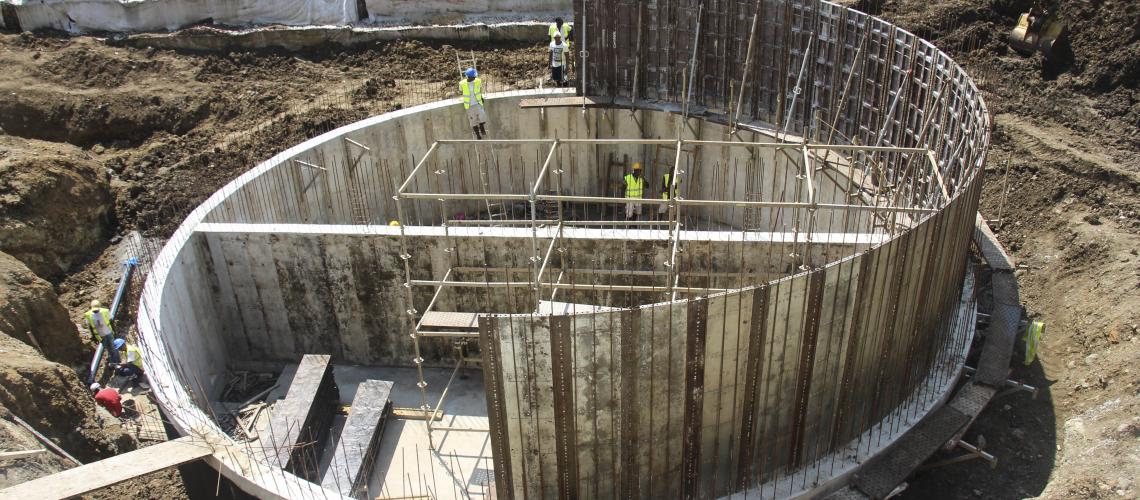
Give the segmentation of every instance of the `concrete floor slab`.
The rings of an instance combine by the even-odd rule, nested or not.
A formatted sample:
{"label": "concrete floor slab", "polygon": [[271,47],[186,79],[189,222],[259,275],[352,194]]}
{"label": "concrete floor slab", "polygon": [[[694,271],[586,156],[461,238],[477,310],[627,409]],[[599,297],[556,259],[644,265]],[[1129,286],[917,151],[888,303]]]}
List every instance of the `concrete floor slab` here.
{"label": "concrete floor slab", "polygon": [[[379,445],[367,498],[423,497],[440,499],[461,498],[492,498],[489,492],[493,469],[482,371],[477,368],[463,368],[455,378],[442,407],[443,419],[432,424],[436,427],[477,429],[481,431],[436,430],[431,434],[437,449],[433,451],[429,442],[426,421],[389,418]],[[416,368],[350,366],[335,366],[334,371],[342,402],[351,402],[360,383],[369,379],[394,381],[391,399],[394,407],[419,408],[422,403]],[[428,405],[434,408],[452,373],[452,369],[424,368]],[[334,428],[333,440],[339,439],[339,428]]]}

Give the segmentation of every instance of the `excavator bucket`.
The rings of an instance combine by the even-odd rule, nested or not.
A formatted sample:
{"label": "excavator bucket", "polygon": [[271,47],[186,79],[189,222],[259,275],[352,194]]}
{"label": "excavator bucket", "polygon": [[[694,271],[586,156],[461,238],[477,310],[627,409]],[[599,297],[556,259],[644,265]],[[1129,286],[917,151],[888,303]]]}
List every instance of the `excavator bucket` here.
{"label": "excavator bucket", "polygon": [[1036,14],[1031,11],[1020,15],[1018,22],[1009,35],[1008,43],[1012,48],[1024,54],[1030,54],[1034,52],[1041,52],[1047,58],[1052,57],[1054,46],[1066,36],[1068,28],[1053,15],[1045,14],[1043,19],[1035,18],[1043,14]]}

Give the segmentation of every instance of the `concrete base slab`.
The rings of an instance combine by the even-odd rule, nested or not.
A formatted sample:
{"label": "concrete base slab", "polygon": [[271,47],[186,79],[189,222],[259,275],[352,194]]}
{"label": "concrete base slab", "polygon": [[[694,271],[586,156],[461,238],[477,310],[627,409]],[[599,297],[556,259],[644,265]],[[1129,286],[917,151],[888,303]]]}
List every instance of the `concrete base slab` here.
{"label": "concrete base slab", "polygon": [[[431,435],[438,450],[432,451],[426,424],[423,420],[406,420],[393,417],[387,422],[379,445],[367,498],[424,497],[442,499],[461,498],[490,499],[489,487],[494,474],[489,435],[482,370],[463,368],[453,382],[442,407],[443,418],[432,425],[438,428],[482,429],[482,431],[436,430]],[[418,407],[422,404],[416,370],[411,368],[350,366],[335,366],[335,375],[343,401],[352,401],[360,382],[370,379],[389,380],[394,382],[390,398],[394,407]],[[453,370],[424,368],[428,405],[435,408]]]}

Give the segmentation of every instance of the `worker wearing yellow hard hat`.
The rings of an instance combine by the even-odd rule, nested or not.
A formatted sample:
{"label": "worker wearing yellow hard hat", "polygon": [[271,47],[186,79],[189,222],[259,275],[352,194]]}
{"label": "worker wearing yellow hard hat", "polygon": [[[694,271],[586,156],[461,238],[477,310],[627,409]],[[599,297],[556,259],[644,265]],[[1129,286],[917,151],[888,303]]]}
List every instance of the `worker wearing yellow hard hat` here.
{"label": "worker wearing yellow hard hat", "polygon": [[392,220],[387,224],[392,227],[397,227],[401,226],[400,222],[396,220]]}

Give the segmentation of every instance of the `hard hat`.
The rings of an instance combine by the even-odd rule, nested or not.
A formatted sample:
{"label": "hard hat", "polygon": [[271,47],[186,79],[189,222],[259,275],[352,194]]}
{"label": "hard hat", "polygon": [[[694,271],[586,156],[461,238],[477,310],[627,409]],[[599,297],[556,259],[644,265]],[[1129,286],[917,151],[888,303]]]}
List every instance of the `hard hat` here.
{"label": "hard hat", "polygon": [[98,300],[92,300],[90,304],[92,308],[97,308],[101,307],[101,302]]}
{"label": "hard hat", "polygon": [[115,338],[117,339],[114,339],[112,344],[114,348],[114,349],[119,350],[117,349],[122,349],[123,347],[126,343],[124,339],[120,338]]}
{"label": "hard hat", "polygon": [[396,220],[391,220],[388,225],[393,227],[397,227],[401,226],[400,222]]}
{"label": "hard hat", "polygon": [[639,162],[635,162],[632,167],[633,170],[642,170],[642,167],[640,163]]}
{"label": "hard hat", "polygon": [[100,383],[95,382],[97,383],[92,383],[88,388],[92,391],[98,391],[101,387]]}
{"label": "hard hat", "polygon": [[476,77],[477,75],[477,71],[473,68],[469,68],[464,72],[465,76],[470,77]]}

